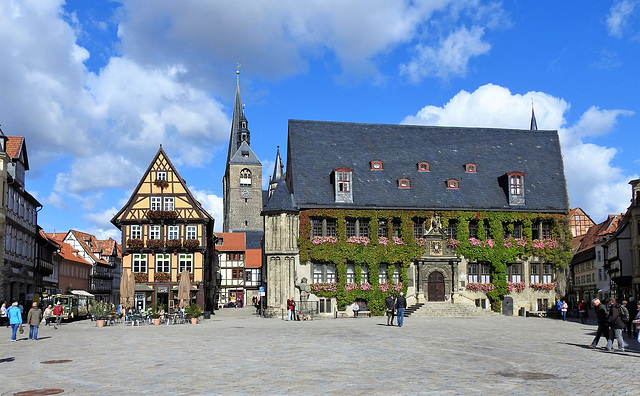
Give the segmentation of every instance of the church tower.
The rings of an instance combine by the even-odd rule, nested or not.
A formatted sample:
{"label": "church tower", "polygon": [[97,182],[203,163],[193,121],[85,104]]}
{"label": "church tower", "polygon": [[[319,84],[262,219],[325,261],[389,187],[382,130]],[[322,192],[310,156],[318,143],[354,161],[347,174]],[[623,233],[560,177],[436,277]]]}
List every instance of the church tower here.
{"label": "church tower", "polygon": [[260,214],[262,209],[262,165],[250,146],[250,134],[240,95],[239,80],[239,71],[237,70],[237,83],[226,167],[223,179],[223,232],[262,231],[263,227],[262,218]]}

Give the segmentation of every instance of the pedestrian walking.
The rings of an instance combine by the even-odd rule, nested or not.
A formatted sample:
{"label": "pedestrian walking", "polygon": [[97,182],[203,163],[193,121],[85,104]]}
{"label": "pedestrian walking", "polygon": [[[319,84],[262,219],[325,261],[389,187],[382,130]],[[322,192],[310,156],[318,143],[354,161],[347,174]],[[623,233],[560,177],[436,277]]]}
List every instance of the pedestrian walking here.
{"label": "pedestrian walking", "polygon": [[58,327],[61,323],[62,316],[64,311],[60,301],[58,301],[53,309],[53,314],[56,319],[56,323],[53,328],[57,330],[57,325]]}
{"label": "pedestrian walking", "polygon": [[635,319],[638,313],[638,308],[634,297],[630,297],[628,303],[626,307],[628,311],[630,320],[626,323],[627,337],[635,337],[635,327],[631,320]]}
{"label": "pedestrian walking", "polygon": [[51,306],[50,303],[44,311],[43,316],[45,320],[45,325],[48,326],[49,326],[51,318],[52,318],[53,314],[52,304]]}
{"label": "pedestrian walking", "polygon": [[43,314],[42,310],[39,307],[37,302],[33,302],[32,307],[29,311],[27,317],[27,322],[30,326],[29,335],[29,339],[37,340],[39,326],[42,320]]}
{"label": "pedestrian walking", "polygon": [[287,298],[287,308],[288,314],[287,321],[289,321],[293,320],[294,316],[294,305],[293,298],[289,298],[288,300]]}
{"label": "pedestrian walking", "polygon": [[391,296],[393,295],[389,295],[385,300],[385,307],[387,319],[387,326],[393,326],[393,322],[395,315],[395,299]]}
{"label": "pedestrian walking", "polygon": [[581,300],[581,301],[578,305],[578,310],[581,321],[582,324],[586,324],[588,316],[588,307],[585,301],[586,300]]}
{"label": "pedestrian walking", "polygon": [[10,308],[7,311],[9,322],[12,328],[12,332],[11,341],[14,342],[16,341],[16,335],[20,326],[22,325],[22,315],[20,310],[18,306],[18,302],[14,302]]}
{"label": "pedestrian walking", "polygon": [[398,320],[398,327],[402,327],[403,326],[404,318],[404,313],[407,306],[407,302],[403,292],[401,292],[396,300],[395,307],[397,312]]}
{"label": "pedestrian walking", "polygon": [[598,326],[595,338],[589,346],[591,348],[596,348],[599,342],[600,338],[604,336],[607,340],[609,331],[608,318],[608,310],[606,305],[602,304],[600,300],[596,298],[591,301],[594,306],[596,311],[596,315]]}
{"label": "pedestrian walking", "polygon": [[4,325],[5,321],[7,323],[7,327],[9,327],[8,319],[7,318],[7,312],[6,303],[3,302],[0,308],[0,326]]}
{"label": "pedestrian walking", "polygon": [[616,298],[610,297],[607,301],[609,305],[609,314],[608,318],[609,330],[609,335],[606,347],[607,351],[612,351],[613,347],[614,339],[618,341],[618,350],[624,352],[624,342],[622,336],[622,331],[626,326],[622,319],[620,304],[616,303]]}

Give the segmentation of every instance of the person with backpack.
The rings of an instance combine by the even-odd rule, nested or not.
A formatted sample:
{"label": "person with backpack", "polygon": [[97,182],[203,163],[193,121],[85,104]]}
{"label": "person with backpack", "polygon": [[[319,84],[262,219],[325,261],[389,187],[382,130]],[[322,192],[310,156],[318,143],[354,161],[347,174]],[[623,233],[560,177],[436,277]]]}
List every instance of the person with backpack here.
{"label": "person with backpack", "polygon": [[57,325],[58,327],[61,323],[61,319],[64,311],[60,301],[58,301],[53,309],[53,314],[56,318],[56,323],[53,328],[57,330]]}
{"label": "person with backpack", "polygon": [[610,297],[607,301],[609,305],[609,315],[607,321],[609,325],[609,336],[607,340],[607,345],[606,347],[607,351],[613,351],[614,338],[618,343],[618,351],[624,352],[625,350],[624,342],[622,336],[622,331],[626,326],[623,317],[624,317],[623,310],[626,312],[626,319],[629,320],[628,311],[618,303],[616,303],[616,298]]}

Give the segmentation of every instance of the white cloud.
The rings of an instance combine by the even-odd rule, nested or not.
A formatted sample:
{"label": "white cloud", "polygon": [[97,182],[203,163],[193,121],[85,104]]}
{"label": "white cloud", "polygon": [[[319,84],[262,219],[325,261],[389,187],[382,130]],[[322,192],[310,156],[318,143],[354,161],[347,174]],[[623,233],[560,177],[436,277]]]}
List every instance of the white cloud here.
{"label": "white cloud", "polygon": [[487,43],[482,41],[484,29],[475,27],[471,31],[464,27],[459,29],[440,41],[437,47],[428,46],[421,43],[417,44],[414,49],[416,54],[409,63],[400,65],[400,74],[408,76],[412,82],[416,83],[427,77],[433,76],[445,79],[452,77],[462,77],[466,75],[469,61],[473,57],[485,54],[490,50],[491,46]]}
{"label": "white cloud", "polygon": [[190,185],[189,189],[193,195],[201,204],[204,209],[215,219],[214,230],[216,232],[221,232],[223,224],[223,198],[216,195],[210,193],[205,190],[200,190]]}
{"label": "white cloud", "polygon": [[631,22],[630,21],[633,12],[640,2],[636,0],[622,0],[613,4],[606,19],[606,24],[610,35],[617,37],[622,37],[624,32]]}
{"label": "white cloud", "polygon": [[569,104],[562,99],[540,92],[529,92],[523,95],[511,93],[508,89],[492,84],[488,84],[471,93],[462,90],[442,107],[426,106],[415,115],[407,117],[401,122],[407,124],[438,125],[446,126],[495,127],[528,129],[531,113],[531,103],[533,99],[539,129],[556,129],[559,133],[564,160],[568,191],[572,207],[580,206],[596,221],[603,221],[608,214],[621,213],[625,211],[629,203],[630,191],[628,181],[639,176],[635,174],[624,174],[623,170],[613,165],[612,161],[617,153],[616,149],[598,145],[582,140],[611,133],[619,117],[632,115],[633,112],[626,110],[602,110],[595,107],[590,107],[574,125],[566,126],[564,115],[569,109]]}
{"label": "white cloud", "polygon": [[118,211],[114,206],[101,212],[93,213],[89,213],[83,216],[85,219],[91,222],[94,226],[86,231],[86,232],[96,236],[99,239],[103,239],[114,238],[119,244],[121,239],[120,232],[117,228],[112,225],[110,221]]}

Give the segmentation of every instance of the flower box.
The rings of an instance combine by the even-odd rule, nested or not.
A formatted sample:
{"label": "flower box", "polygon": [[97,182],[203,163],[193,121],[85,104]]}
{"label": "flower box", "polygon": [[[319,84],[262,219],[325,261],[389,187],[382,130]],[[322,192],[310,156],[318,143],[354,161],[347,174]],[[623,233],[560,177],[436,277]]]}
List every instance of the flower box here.
{"label": "flower box", "polygon": [[200,247],[200,241],[196,239],[188,239],[184,241],[183,246],[186,248],[196,248]]}
{"label": "flower box", "polygon": [[147,218],[151,220],[174,220],[178,218],[178,212],[174,210],[173,211],[155,210],[149,210],[146,214]]}
{"label": "flower box", "polygon": [[166,246],[169,248],[178,248],[182,247],[182,243],[180,239],[171,239],[166,241]]}
{"label": "flower box", "polygon": [[161,248],[165,245],[164,244],[163,240],[157,239],[148,239],[146,242],[147,247],[150,248]]}
{"label": "flower box", "polygon": [[144,241],[141,239],[128,239],[127,242],[127,247],[133,249],[139,249],[144,247]]}
{"label": "flower box", "polygon": [[154,280],[155,282],[159,282],[166,283],[171,282],[171,276],[169,273],[161,272],[156,272],[154,275]]}

